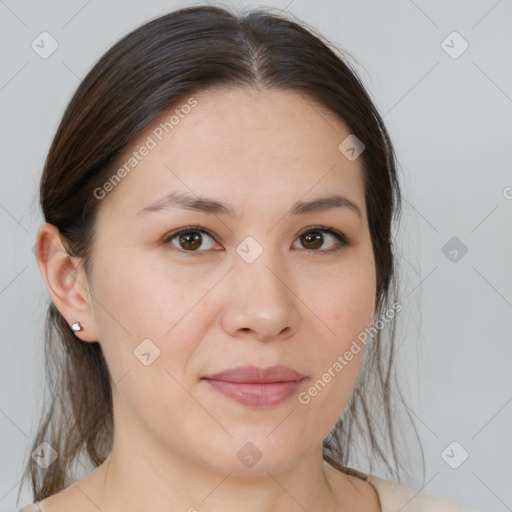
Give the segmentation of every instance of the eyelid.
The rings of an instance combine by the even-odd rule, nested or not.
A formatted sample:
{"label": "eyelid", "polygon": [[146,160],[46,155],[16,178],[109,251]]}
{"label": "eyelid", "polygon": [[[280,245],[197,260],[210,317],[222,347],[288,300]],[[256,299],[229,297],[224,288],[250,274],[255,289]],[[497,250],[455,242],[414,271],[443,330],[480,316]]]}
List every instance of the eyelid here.
{"label": "eyelid", "polygon": [[[294,241],[299,237],[309,232],[320,231],[326,232],[337,239],[338,243],[334,248],[323,250],[313,250],[304,248],[303,251],[307,251],[309,253],[316,253],[323,254],[336,252],[345,247],[353,245],[352,241],[342,232],[331,227],[320,225],[316,225],[312,226],[309,226],[297,234]],[[198,232],[208,236],[217,243],[216,237],[207,229],[203,228],[199,225],[189,225],[175,230],[165,235],[163,239],[163,244],[169,244],[170,241],[183,233],[192,232]],[[172,249],[182,254],[195,256],[210,252],[210,250],[204,250],[188,251],[172,246]]]}
{"label": "eyelid", "polygon": [[309,232],[320,231],[326,232],[332,236],[337,239],[338,243],[335,247],[330,249],[324,250],[313,250],[304,248],[303,250],[309,253],[327,254],[337,252],[346,247],[352,246],[353,242],[342,232],[335,229],[331,227],[320,225],[310,226],[306,228],[299,233],[296,238],[297,238]]}
{"label": "eyelid", "polygon": [[311,231],[323,231],[328,233],[338,238],[338,237],[348,244],[349,240],[347,236],[342,232],[335,229],[331,227],[320,225],[313,225],[315,226],[310,226],[301,231],[297,236],[298,237],[302,235]]}
{"label": "eyelid", "polygon": [[218,244],[218,243],[214,235],[208,230],[198,225],[189,225],[175,230],[165,235],[162,241],[164,244],[168,244],[172,246],[172,249],[182,254],[194,256],[200,255],[209,252],[204,250],[202,251],[199,250],[195,251],[188,251],[175,247],[169,242],[183,233],[194,232],[198,232],[208,236]]}

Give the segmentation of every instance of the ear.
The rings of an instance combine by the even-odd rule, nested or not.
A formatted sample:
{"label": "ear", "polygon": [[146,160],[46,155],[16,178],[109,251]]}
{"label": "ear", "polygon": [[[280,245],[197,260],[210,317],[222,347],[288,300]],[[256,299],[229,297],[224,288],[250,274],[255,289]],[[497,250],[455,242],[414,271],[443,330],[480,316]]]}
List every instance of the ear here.
{"label": "ear", "polygon": [[37,233],[35,251],[38,266],[51,299],[70,327],[74,323],[79,321],[84,330],[73,332],[77,337],[86,342],[98,341],[98,333],[93,314],[92,302],[88,283],[82,263],[82,259],[70,256],[64,247],[60,233],[57,227],[48,223],[43,223]]}

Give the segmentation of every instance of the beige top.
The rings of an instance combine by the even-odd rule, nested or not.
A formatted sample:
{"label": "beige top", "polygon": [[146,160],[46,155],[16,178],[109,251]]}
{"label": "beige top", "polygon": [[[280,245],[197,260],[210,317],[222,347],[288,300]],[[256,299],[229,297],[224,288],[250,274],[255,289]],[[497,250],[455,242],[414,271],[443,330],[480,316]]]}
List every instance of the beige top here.
{"label": "beige top", "polygon": [[[383,479],[373,475],[368,475],[350,468],[352,473],[373,485],[376,490],[380,500],[382,512],[469,512],[469,511],[443,499],[418,492],[391,481]],[[21,509],[19,512],[42,512],[37,501]]]}
{"label": "beige top", "polygon": [[382,479],[372,475],[368,475],[367,481],[373,485],[376,490],[380,500],[382,512],[471,512],[467,509],[464,509],[453,503],[437,497],[425,494],[403,486],[391,481]]}

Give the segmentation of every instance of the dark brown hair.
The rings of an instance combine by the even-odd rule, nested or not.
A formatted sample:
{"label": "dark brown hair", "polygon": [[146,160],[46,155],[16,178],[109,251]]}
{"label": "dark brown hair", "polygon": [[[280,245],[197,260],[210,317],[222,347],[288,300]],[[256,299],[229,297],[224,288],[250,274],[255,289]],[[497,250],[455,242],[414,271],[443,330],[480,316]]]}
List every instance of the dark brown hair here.
{"label": "dark brown hair", "polygon": [[[341,52],[303,23],[265,9],[236,14],[219,7],[197,6],[173,12],[149,21],[126,36],[104,54],[81,83],[68,105],[48,153],[40,185],[40,201],[45,220],[58,228],[71,255],[83,258],[84,270],[89,269],[99,203],[92,191],[112,176],[114,165],[136,139],[158,118],[194,94],[215,85],[296,91],[337,115],[366,146],[361,156],[367,213],[377,275],[376,312],[383,313],[397,298],[396,271],[392,240],[392,222],[399,218],[400,198],[394,151],[383,121],[353,68],[344,59]],[[67,487],[73,480],[71,469],[83,456],[94,468],[103,463],[112,448],[113,423],[111,378],[99,343],[84,343],[77,338],[52,302],[47,313],[46,336],[46,369],[49,397],[32,449],[46,441],[58,452],[58,458],[45,470],[29,458],[23,478],[30,478],[35,499],[41,500]],[[368,341],[362,368],[353,394],[341,418],[324,443],[324,458],[340,470],[350,473],[346,466],[357,431],[362,435],[369,453],[368,459],[384,461],[392,476],[400,479],[399,450],[397,446],[391,392],[396,379],[394,370],[395,322],[394,318]]]}

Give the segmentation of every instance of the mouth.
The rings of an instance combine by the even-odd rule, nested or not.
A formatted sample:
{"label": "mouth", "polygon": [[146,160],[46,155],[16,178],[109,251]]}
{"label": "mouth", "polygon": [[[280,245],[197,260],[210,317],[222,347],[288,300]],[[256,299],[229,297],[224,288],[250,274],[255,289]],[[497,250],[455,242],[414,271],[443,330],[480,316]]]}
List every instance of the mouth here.
{"label": "mouth", "polygon": [[273,406],[283,402],[295,394],[306,379],[304,375],[290,368],[283,366],[277,366],[265,368],[260,368],[252,366],[241,366],[210,375],[202,378],[214,389],[229,398],[250,407],[257,408],[264,408]]}

